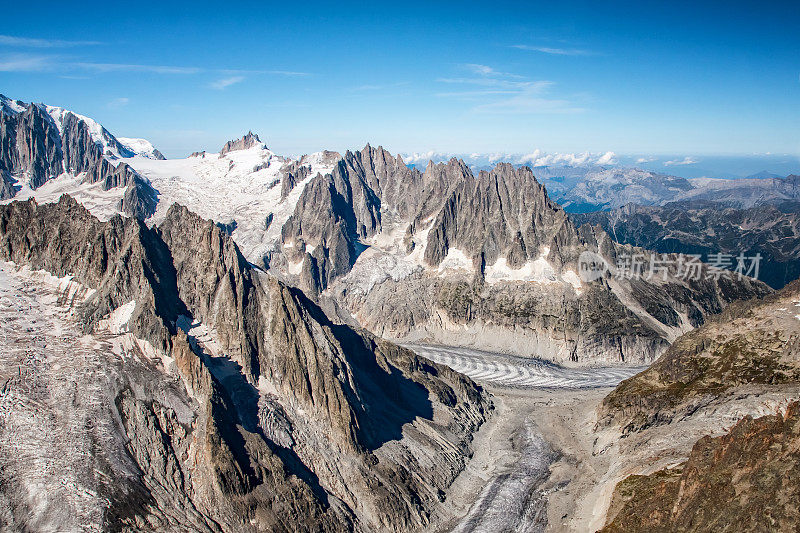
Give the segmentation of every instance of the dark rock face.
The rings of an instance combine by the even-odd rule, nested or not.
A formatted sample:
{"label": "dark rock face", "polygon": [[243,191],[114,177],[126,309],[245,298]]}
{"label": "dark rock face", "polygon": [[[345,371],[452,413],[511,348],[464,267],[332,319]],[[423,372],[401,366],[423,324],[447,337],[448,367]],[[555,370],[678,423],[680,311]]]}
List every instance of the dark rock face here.
{"label": "dark rock face", "polygon": [[17,113],[4,111],[0,113],[0,169],[14,176],[19,176],[29,182],[32,188],[38,188],[48,180],[60,174],[64,167],[64,159],[58,129],[47,113],[37,106],[31,104],[22,113]]}
{"label": "dark rock face", "polygon": [[493,264],[500,256],[506,256],[511,267],[519,267],[528,260],[537,258],[542,246],[550,243],[556,233],[563,230],[565,245],[574,245],[577,241],[577,232],[568,224],[566,214],[550,201],[544,188],[535,179],[529,168],[525,167],[518,169],[509,164],[500,164],[490,172],[482,172],[474,179],[464,180],[447,198],[432,227],[425,252],[425,259],[431,266],[437,266],[444,258],[451,246],[464,251],[471,257],[481,257],[486,264]]}
{"label": "dark rock face", "polygon": [[156,210],[158,201],[158,192],[154,189],[149,181],[136,173],[131,178],[127,186],[123,197],[120,202],[119,210],[127,215],[137,219],[144,220],[151,216]]}
{"label": "dark rock face", "polygon": [[310,171],[308,166],[303,165],[301,161],[294,161],[281,170],[281,201],[285,200],[297,184],[309,177]]}
{"label": "dark rock face", "polygon": [[628,206],[614,211],[601,212],[572,216],[577,223],[600,224],[617,242],[629,244],[663,253],[701,254],[705,257],[713,253],[753,256],[761,254],[759,278],[777,290],[800,276],[800,204],[793,202],[776,205],[766,205],[745,209],[731,208],[708,202],[681,202],[659,207]]}
{"label": "dark rock face", "polygon": [[800,526],[800,515],[796,505],[800,492],[800,404],[792,403],[785,414],[743,419],[732,428],[728,434],[717,438],[704,437],[695,444],[687,461],[676,469],[659,471],[647,476],[632,476],[619,483],[615,491],[609,523],[602,532],[733,531],[797,531]]}
{"label": "dark rock face", "polygon": [[776,293],[759,300],[734,303],[717,316],[712,317],[701,327],[682,336],[647,370],[623,382],[605,398],[599,411],[600,425],[617,425],[625,433],[665,424],[688,415],[725,394],[735,393],[737,387],[752,384],[770,386],[800,383],[800,351],[797,340],[800,329],[800,321],[796,317],[795,303],[800,299],[800,282],[796,281]]}
{"label": "dark rock face", "polygon": [[303,241],[316,247],[309,265],[318,275],[310,275],[317,287],[324,289],[334,280],[347,274],[363,246],[358,242],[381,232],[384,213],[391,218],[411,222],[411,232],[425,219],[438,212],[447,195],[472,174],[465,164],[455,159],[446,164],[429,166],[424,174],[405,165],[400,156],[394,157],[381,147],[375,148],[367,145],[361,152],[348,152],[341,159],[331,175],[317,176],[306,186],[292,216],[283,227],[282,238],[284,243]]}
{"label": "dark rock face", "polygon": [[0,201],[14,197],[17,193],[19,189],[17,182],[9,173],[4,170],[0,170]]}
{"label": "dark rock face", "polygon": [[[314,302],[247,263],[230,237],[214,224],[175,204],[158,230],[148,228],[138,220],[116,217],[101,223],[68,196],[56,204],[38,206],[33,201],[0,206],[0,259],[67,276],[96,291],[77,310],[87,332],[94,332],[101,318],[131,301],[136,302],[128,327],[138,346],[150,345],[163,360],[175,361],[180,399],[169,402],[145,387],[122,367],[111,417],[121,419],[126,455],[102,447],[115,464],[133,464],[138,474],[116,475],[105,527],[112,529],[226,531],[414,531],[425,526],[433,506],[465,465],[471,438],[492,407],[479,387],[463,376],[364,332],[331,322]],[[185,321],[204,325],[214,338],[213,345],[183,331]],[[192,414],[192,423],[179,422],[178,402]]]}
{"label": "dark rock face", "polygon": [[[43,105],[29,104],[20,112],[5,104],[0,113],[0,172],[3,176],[0,185],[0,199],[12,198],[18,189],[14,185],[15,181],[28,183],[32,189],[37,189],[51,179],[65,172],[76,174],[85,173],[84,181],[88,183],[102,183],[103,190],[121,187],[128,187],[120,206],[124,213],[130,216],[145,218],[153,214],[157,200],[156,194],[149,182],[125,163],[114,165],[104,157],[103,149],[93,138],[86,122],[73,113],[65,112],[61,115],[60,132],[59,127]],[[104,128],[99,132],[108,147],[124,158],[134,154]]]}
{"label": "dark rock face", "polygon": [[91,304],[82,309],[89,330],[104,315],[132,300],[137,300],[137,306],[130,323],[131,331],[140,338],[147,340],[157,348],[168,351],[171,337],[176,332],[174,322],[185,309],[180,306],[175,287],[175,273],[163,242],[139,220],[116,217],[105,223],[101,223],[73,199],[65,194],[57,204],[37,206],[35,202],[14,202],[0,209],[0,256],[7,260],[36,269],[46,270],[57,276],[71,275],[86,286],[96,288],[97,292]]}
{"label": "dark rock face", "polygon": [[[258,136],[250,131],[240,139],[228,141],[223,147],[220,152],[220,156],[223,156],[231,151],[247,149],[261,143],[261,142]],[[200,153],[196,152],[192,154],[192,156],[205,154],[203,152]]]}

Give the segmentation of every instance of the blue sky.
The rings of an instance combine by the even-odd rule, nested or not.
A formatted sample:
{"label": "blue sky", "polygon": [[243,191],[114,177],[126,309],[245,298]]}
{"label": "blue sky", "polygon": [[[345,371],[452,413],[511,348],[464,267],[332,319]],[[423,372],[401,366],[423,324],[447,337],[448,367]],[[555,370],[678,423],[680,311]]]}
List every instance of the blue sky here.
{"label": "blue sky", "polygon": [[201,149],[216,150],[225,141],[252,129],[276,152],[289,154],[381,144],[394,152],[504,153],[611,151],[621,154],[739,155],[800,153],[800,8],[799,2],[647,2],[625,3],[581,2],[522,3],[501,1],[477,3],[306,3],[232,2],[228,5],[176,4],[37,3],[36,13],[5,16],[0,32],[0,92],[14,98],[63,106],[97,119],[116,135],[148,138],[170,157]]}

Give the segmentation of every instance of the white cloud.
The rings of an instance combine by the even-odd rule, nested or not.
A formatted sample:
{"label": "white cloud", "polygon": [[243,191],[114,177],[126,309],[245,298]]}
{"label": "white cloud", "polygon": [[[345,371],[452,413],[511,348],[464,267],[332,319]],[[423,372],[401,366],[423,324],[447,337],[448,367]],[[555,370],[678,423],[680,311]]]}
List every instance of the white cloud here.
{"label": "white cloud", "polygon": [[535,167],[540,166],[584,166],[599,165],[601,166],[617,164],[616,154],[610,151],[600,154],[588,152],[578,153],[544,153],[538,149],[529,154],[518,156],[514,162],[518,164],[528,164]]}
{"label": "white cloud", "polygon": [[305,72],[277,70],[243,70],[223,69],[199,66],[153,65],[129,63],[106,63],[82,61],[64,61],[62,57],[55,55],[7,54],[0,56],[0,71],[12,72],[39,71],[49,70],[62,72],[81,71],[100,73],[132,72],[137,73],[149,73],[169,75],[192,75],[206,72],[229,76],[229,80],[247,74],[257,74],[290,77],[310,76]]}
{"label": "white cloud", "polygon": [[478,64],[466,64],[461,66],[470,70],[478,77],[469,77],[439,78],[436,82],[458,85],[474,85],[486,88],[477,90],[473,89],[436,93],[440,97],[451,97],[477,103],[472,109],[472,112],[502,114],[508,113],[521,114],[546,113],[572,113],[584,111],[566,98],[555,98],[547,94],[554,85],[553,81],[541,80],[530,80],[515,74],[500,72],[489,66]]}
{"label": "white cloud", "polygon": [[30,72],[43,71],[52,68],[52,62],[48,56],[26,55],[16,55],[7,55],[0,57],[0,72]]}
{"label": "white cloud", "polygon": [[641,157],[636,160],[636,163],[639,164],[645,163],[652,162],[656,160],[656,158],[652,157]]}
{"label": "white cloud", "polygon": [[431,151],[402,154],[403,160],[409,164],[424,164],[431,160],[435,162],[446,161],[454,157],[463,159],[474,166],[492,166],[500,162],[507,162],[517,165],[527,165],[532,167],[547,166],[610,166],[617,165],[618,161],[614,152],[596,153],[591,152],[575,153],[547,153],[537,149],[527,154],[512,154],[499,152],[491,153],[482,153],[474,152],[467,155]]}
{"label": "white cloud", "polygon": [[259,74],[275,75],[279,76],[292,77],[304,77],[312,75],[307,72],[296,71],[276,70],[238,70],[224,71],[223,69],[222,73],[228,72],[233,73],[237,72]]}
{"label": "white cloud", "polygon": [[512,45],[513,48],[529,51],[533,51],[552,55],[575,56],[579,56],[594,55],[591,51],[580,49],[572,49],[536,46],[519,44],[517,45]]}
{"label": "white cloud", "polygon": [[402,154],[402,158],[406,164],[413,164],[424,163],[430,160],[437,161],[441,161],[449,159],[448,154],[440,153],[433,151],[419,153],[417,152],[406,154]]}
{"label": "white cloud", "polygon": [[596,162],[596,164],[601,165],[611,165],[616,164],[617,160],[616,159],[616,155],[613,151],[608,151],[599,158]]}
{"label": "white cloud", "polygon": [[385,84],[366,84],[354,87],[349,90],[352,92],[357,92],[380,91],[387,90],[397,88],[403,86],[409,85],[409,81],[403,81],[399,82]]}
{"label": "white cloud", "polygon": [[533,88],[544,88],[552,85],[554,82],[546,81],[514,80],[500,79],[493,77],[467,78],[460,77],[454,78],[440,78],[435,81],[442,83],[455,84],[467,84],[508,89],[519,90]]}
{"label": "white cloud", "polygon": [[203,69],[196,67],[170,66],[114,63],[77,62],[70,65],[82,69],[105,73],[112,72],[147,72],[161,74],[195,74],[203,71]]}
{"label": "white cloud", "polygon": [[107,105],[108,107],[113,108],[118,108],[126,106],[130,101],[129,98],[125,97],[119,97],[110,101]]}
{"label": "white cloud", "polygon": [[666,161],[662,164],[665,166],[690,165],[695,164],[699,161],[691,157],[687,156],[682,160],[674,160]]}
{"label": "white cloud", "polygon": [[57,48],[99,45],[103,43],[96,41],[72,41],[53,39],[28,38],[5,35],[0,35],[0,45],[17,47],[40,48]]}
{"label": "white cloud", "polygon": [[561,98],[550,98],[543,95],[543,88],[539,87],[529,87],[510,97],[477,106],[472,110],[482,113],[511,113],[515,114],[528,113],[575,113],[582,112],[583,109],[574,105],[571,101]]}
{"label": "white cloud", "polygon": [[487,77],[504,78],[511,78],[522,79],[525,77],[512,73],[499,71],[490,66],[481,64],[471,63],[461,64],[461,67],[476,75]]}
{"label": "white cloud", "polygon": [[241,82],[245,80],[245,76],[231,76],[233,77],[224,78],[211,83],[209,86],[214,89],[222,90],[230,86]]}
{"label": "white cloud", "polygon": [[490,66],[479,64],[469,64],[465,64],[462,66],[475,74],[486,76],[495,75],[500,74]]}

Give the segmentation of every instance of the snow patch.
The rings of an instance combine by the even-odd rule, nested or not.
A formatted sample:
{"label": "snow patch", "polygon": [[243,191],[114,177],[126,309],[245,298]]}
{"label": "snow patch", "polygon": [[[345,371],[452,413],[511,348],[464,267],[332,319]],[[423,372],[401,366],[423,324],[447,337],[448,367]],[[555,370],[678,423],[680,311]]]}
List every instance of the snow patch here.
{"label": "snow patch", "polygon": [[107,330],[113,334],[121,334],[129,331],[129,322],[132,316],[136,306],[136,300],[132,300],[112,311],[109,315],[98,322],[98,329]]}
{"label": "snow patch", "polygon": [[59,107],[43,105],[43,108],[53,120],[60,134],[63,134],[64,121],[68,115],[73,115],[81,121],[85,123],[88,128],[92,140],[101,148],[104,155],[110,153],[113,159],[130,156],[130,153],[121,153],[119,149],[121,146],[116,142],[114,138],[101,124],[90,118]]}
{"label": "snow patch", "polygon": [[435,221],[432,216],[428,221],[431,223],[424,229],[419,231],[413,235],[412,240],[414,244],[414,248],[410,254],[406,258],[406,260],[423,267],[427,267],[424,258],[425,250],[427,246],[429,234],[433,227]]}
{"label": "snow patch", "polygon": [[422,270],[421,266],[414,261],[388,253],[376,248],[370,247],[360,255],[349,273],[341,279],[343,283],[356,293],[365,295],[371,291],[375,285],[378,285],[389,279],[396,281],[407,278],[416,272]]}
{"label": "snow patch", "polygon": [[189,337],[189,342],[195,347],[200,346],[207,355],[214,356],[222,355],[223,350],[214,333],[211,329],[202,322],[197,320],[194,321],[189,317],[185,315],[180,315],[176,322],[177,327],[184,331]]}
{"label": "snow patch", "polygon": [[23,201],[33,198],[40,204],[57,203],[63,194],[67,194],[76,199],[96,217],[102,221],[107,221],[115,215],[120,214],[119,205],[125,193],[126,187],[117,187],[105,191],[101,182],[95,183],[83,183],[82,173],[77,176],[68,173],[64,173],[59,176],[46,182],[36,190],[31,189],[26,183],[19,183],[22,187],[15,197],[1,201],[0,204],[6,204],[16,200]]}
{"label": "snow patch", "polygon": [[14,112],[19,113],[26,111],[26,107],[15,101],[8,98],[3,95],[0,95],[0,102],[4,104]]}
{"label": "snow patch", "polygon": [[548,261],[544,257],[544,255],[540,255],[536,260],[527,262],[518,269],[510,268],[505,257],[501,257],[492,265],[486,267],[485,274],[485,279],[487,283],[494,284],[502,282],[519,281],[526,281],[540,283],[552,283],[557,281],[555,271]]}
{"label": "snow patch", "polygon": [[303,264],[305,261],[305,257],[300,261],[295,263],[291,262],[289,262],[288,266],[288,270],[290,274],[295,275],[299,275],[302,271]]}
{"label": "snow patch", "polygon": [[80,283],[74,280],[72,275],[57,277],[45,270],[33,270],[27,265],[18,268],[14,262],[6,261],[0,261],[0,268],[11,270],[18,276],[25,279],[43,284],[55,289],[61,299],[69,305],[85,302],[95,294],[95,290]]}
{"label": "snow patch", "polygon": [[[203,157],[189,157],[182,159],[156,160],[139,155],[122,160],[148,179],[159,193],[159,201],[156,212],[148,222],[152,224],[160,223],[173,203],[181,203],[200,216],[218,222],[237,222],[232,235],[245,257],[253,263],[260,263],[265,254],[276,249],[281,236],[281,229],[291,215],[307,183],[318,173],[327,174],[332,171],[335,161],[321,153],[309,155],[299,161],[310,169],[310,176],[296,185],[285,199],[281,199],[281,170],[296,160],[276,155],[263,145],[257,145],[247,149],[232,151],[221,157],[216,153],[208,153]],[[266,221],[271,214],[272,220],[267,229]]]}
{"label": "snow patch", "polygon": [[572,270],[564,270],[561,275],[561,279],[572,286],[576,293],[581,294],[582,283],[578,275]]}
{"label": "snow patch", "polygon": [[467,255],[464,251],[456,248],[449,248],[446,257],[443,259],[438,268],[438,272],[442,275],[449,270],[465,270],[470,272],[474,271],[472,260]]}
{"label": "snow patch", "polygon": [[273,382],[261,375],[258,379],[257,387],[261,395],[272,395],[277,396],[278,392]]}

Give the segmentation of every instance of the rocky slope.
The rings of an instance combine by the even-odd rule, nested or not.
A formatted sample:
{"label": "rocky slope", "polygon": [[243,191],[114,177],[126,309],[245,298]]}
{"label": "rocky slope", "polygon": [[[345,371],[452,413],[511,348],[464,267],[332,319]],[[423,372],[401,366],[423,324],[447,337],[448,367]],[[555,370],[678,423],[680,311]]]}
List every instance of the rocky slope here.
{"label": "rocky slope", "polygon": [[258,137],[250,131],[240,139],[228,141],[220,151],[220,156],[223,156],[231,151],[244,150],[260,144],[262,143]]}
{"label": "rocky slope", "polygon": [[26,104],[0,96],[3,104],[0,108],[0,173],[2,180],[0,187],[0,201],[21,195],[29,196],[53,179],[63,175],[80,177],[80,183],[104,191],[120,188],[123,192],[117,208],[128,216],[149,217],[155,210],[156,194],[149,182],[124,162],[115,163],[120,157],[132,157],[134,153],[93,120],[62,109],[41,104]]}
{"label": "rocky slope", "polygon": [[[274,269],[311,292],[333,300],[344,308],[343,319],[353,316],[361,325],[383,337],[470,346],[580,364],[605,362],[638,363],[653,361],[679,334],[701,323],[708,313],[718,312],[731,300],[765,294],[769,290],[762,284],[735,278],[687,280],[677,278],[675,269],[633,280],[617,274],[616,263],[637,254],[649,261],[650,256],[637,249],[616,245],[601,228],[576,228],[561,207],[553,203],[529,169],[504,164],[475,176],[461,160],[429,165],[424,172],[407,167],[400,158],[369,145],[359,152],[347,152],[330,175],[319,175],[306,185],[293,213],[282,228],[282,253],[288,264],[270,263]],[[594,281],[581,280],[579,259],[582,252],[593,252],[611,267],[606,276]]]}
{"label": "rocky slope", "polygon": [[[13,262],[11,277],[39,269],[60,278],[54,291],[65,314],[55,321],[66,350],[30,342],[28,328],[3,330],[33,349],[14,349],[2,362],[3,400],[17,406],[0,419],[0,432],[7,435],[22,423],[22,438],[3,439],[0,496],[6,504],[0,521],[12,528],[63,528],[69,515],[104,529],[223,531],[409,531],[424,527],[433,508],[469,457],[471,436],[491,409],[483,391],[465,377],[361,331],[334,323],[301,293],[248,264],[231,238],[215,225],[178,206],[171,207],[159,228],[149,228],[137,219],[114,217],[103,223],[67,196],[58,203],[39,206],[31,201],[0,206],[0,259]],[[83,453],[95,467],[88,471],[68,462],[71,485],[41,495],[55,501],[61,492],[69,496],[56,506],[36,506],[29,494],[42,486],[59,487],[58,470],[45,470],[31,478],[19,457],[45,457],[53,443],[31,421],[44,416],[57,434],[77,418],[85,421],[71,429],[79,448],[59,447],[54,466]],[[60,409],[62,395],[73,395],[70,419]],[[81,354],[71,360],[58,356],[64,353]]]}
{"label": "rocky slope", "polygon": [[800,492],[800,404],[792,403],[784,413],[756,418],[746,417],[735,425],[728,434],[715,438],[705,437],[695,444],[686,462],[676,468],[661,470],[647,476],[631,476],[618,485],[609,515],[614,519],[601,531],[605,532],[730,531],[797,531],[800,526],[800,515],[796,505]]}
{"label": "rocky slope", "polygon": [[[800,332],[800,282],[793,282],[778,292],[759,300],[735,303],[701,327],[679,338],[649,369],[620,383],[598,408],[594,455],[609,457],[610,465],[602,481],[607,485],[619,481],[612,497],[608,497],[607,531],[742,531],[795,531],[798,517],[793,504],[798,488],[796,481],[798,432],[798,403],[800,399],[800,352],[797,339]],[[751,417],[770,415],[753,421]]]}
{"label": "rocky slope", "polygon": [[603,424],[621,427],[624,432],[636,431],[689,416],[700,408],[736,395],[738,390],[750,386],[793,386],[800,383],[800,347],[797,342],[800,326],[798,315],[800,296],[800,282],[796,281],[778,292],[763,299],[733,304],[699,328],[684,335],[675,342],[663,356],[644,372],[624,381],[604,399],[600,413]]}
{"label": "rocky slope", "polygon": [[779,289],[800,275],[800,204],[792,202],[776,205],[764,205],[747,209],[723,207],[711,202],[677,202],[662,207],[629,205],[619,209],[572,216],[576,223],[599,224],[615,241],[665,253],[701,254],[705,260],[711,254],[722,253],[731,255],[735,267],[735,257],[743,253],[749,257],[761,254],[758,278],[774,288]]}

